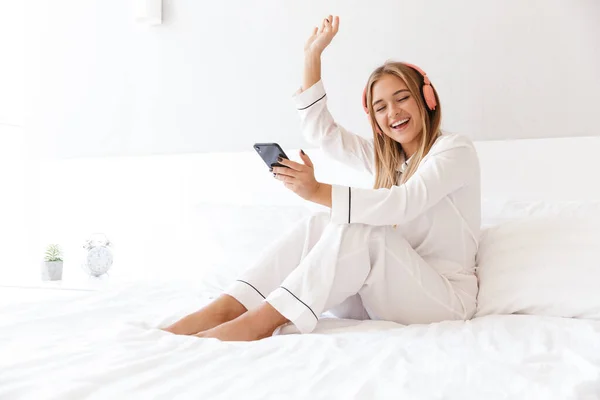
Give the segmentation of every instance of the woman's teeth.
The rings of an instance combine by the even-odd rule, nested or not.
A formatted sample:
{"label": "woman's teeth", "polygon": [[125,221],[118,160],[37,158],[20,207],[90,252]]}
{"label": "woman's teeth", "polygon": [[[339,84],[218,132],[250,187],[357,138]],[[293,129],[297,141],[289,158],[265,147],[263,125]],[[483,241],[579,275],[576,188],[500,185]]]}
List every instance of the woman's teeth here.
{"label": "woman's teeth", "polygon": [[400,130],[406,127],[407,126],[410,119],[411,118],[408,118],[401,120],[391,125],[392,129],[399,130]]}

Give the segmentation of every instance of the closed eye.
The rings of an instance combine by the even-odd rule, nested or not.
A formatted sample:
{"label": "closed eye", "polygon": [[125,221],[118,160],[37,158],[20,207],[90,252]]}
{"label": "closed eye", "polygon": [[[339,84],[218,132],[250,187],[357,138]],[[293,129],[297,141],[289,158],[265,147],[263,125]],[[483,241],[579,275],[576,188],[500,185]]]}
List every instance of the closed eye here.
{"label": "closed eye", "polygon": [[[397,100],[399,103],[404,101],[408,99],[411,96],[406,96],[402,98]],[[383,110],[387,107],[383,106],[381,107],[377,109],[376,108],[376,112],[384,111]]]}

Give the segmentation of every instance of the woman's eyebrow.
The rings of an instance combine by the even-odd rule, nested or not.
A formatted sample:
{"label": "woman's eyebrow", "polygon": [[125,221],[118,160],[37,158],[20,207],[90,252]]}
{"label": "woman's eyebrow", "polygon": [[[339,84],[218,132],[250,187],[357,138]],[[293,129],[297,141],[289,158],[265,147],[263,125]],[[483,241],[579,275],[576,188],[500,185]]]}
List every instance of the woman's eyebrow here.
{"label": "woman's eyebrow", "polygon": [[[397,91],[392,95],[392,97],[395,96],[400,93],[406,91],[408,92],[408,89],[401,89]],[[378,100],[374,102],[373,101],[373,106],[378,103],[384,100],[382,99],[380,99]]]}

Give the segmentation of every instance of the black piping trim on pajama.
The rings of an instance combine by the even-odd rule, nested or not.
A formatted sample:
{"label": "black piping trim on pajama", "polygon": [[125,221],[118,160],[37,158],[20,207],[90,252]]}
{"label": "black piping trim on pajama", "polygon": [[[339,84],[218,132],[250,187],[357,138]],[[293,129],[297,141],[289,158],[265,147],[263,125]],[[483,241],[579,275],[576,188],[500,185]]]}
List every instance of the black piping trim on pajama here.
{"label": "black piping trim on pajama", "polygon": [[280,286],[281,288],[285,290],[289,293],[300,302],[310,310],[313,315],[317,320],[318,322],[318,318],[314,311],[305,303],[301,300],[289,290],[286,288],[282,286]]}
{"label": "black piping trim on pajama", "polygon": [[349,198],[348,211],[348,224],[350,224],[351,206],[351,187],[348,187],[349,191],[348,200]]}
{"label": "black piping trim on pajama", "polygon": [[307,109],[321,100],[327,95],[325,93],[323,96],[315,101],[309,105],[305,107],[297,109],[299,110],[303,110]]}
{"label": "black piping trim on pajama", "polygon": [[248,285],[254,289],[264,300],[265,298],[265,296],[255,287],[251,284],[243,280],[239,280],[239,278],[237,281],[244,283]]}

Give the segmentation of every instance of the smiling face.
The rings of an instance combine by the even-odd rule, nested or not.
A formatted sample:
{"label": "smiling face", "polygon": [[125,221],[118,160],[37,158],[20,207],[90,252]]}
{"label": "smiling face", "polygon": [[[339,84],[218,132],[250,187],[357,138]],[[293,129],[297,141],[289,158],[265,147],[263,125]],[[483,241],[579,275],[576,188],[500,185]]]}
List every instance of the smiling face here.
{"label": "smiling face", "polygon": [[401,144],[408,158],[417,151],[422,131],[422,120],[421,111],[419,105],[403,80],[395,75],[389,74],[382,75],[373,85],[372,88],[373,110],[375,119],[383,133],[392,139]]}

